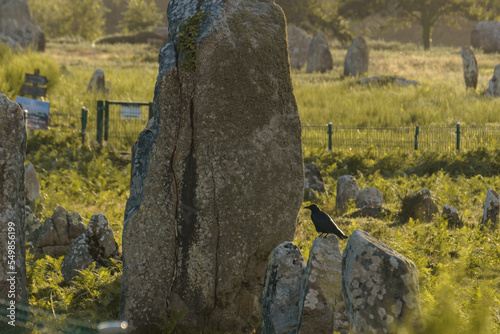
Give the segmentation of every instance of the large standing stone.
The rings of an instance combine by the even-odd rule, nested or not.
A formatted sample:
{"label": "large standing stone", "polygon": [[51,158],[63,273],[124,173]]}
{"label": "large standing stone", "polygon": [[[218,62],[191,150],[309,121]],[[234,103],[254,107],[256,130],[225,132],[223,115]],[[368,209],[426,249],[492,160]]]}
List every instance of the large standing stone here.
{"label": "large standing stone", "polygon": [[306,264],[299,249],[291,242],[286,241],[277,246],[269,256],[264,283],[262,306],[263,325],[261,334],[298,333],[299,313],[300,287]]}
{"label": "large standing stone", "polygon": [[[168,7],[169,29],[169,43],[161,49],[159,74],[155,91],[154,118],[149,127],[142,132],[134,151],[130,197],[126,206],[122,248],[124,264],[121,306],[121,318],[128,320],[133,333],[155,330],[155,325],[172,309],[188,311],[183,321],[190,326],[205,325],[219,329],[234,328],[245,330],[262,324],[261,311],[262,284],[269,254],[280,242],[293,239],[296,218],[302,202],[304,182],[301,145],[301,127],[291,81],[286,38],[286,25],[282,10],[274,2],[246,0],[183,1],[171,0]],[[197,18],[203,18],[196,38],[185,30],[196,31]]]}
{"label": "large standing stone", "polygon": [[77,275],[79,271],[86,269],[94,262],[96,262],[96,268],[109,265],[109,259],[121,260],[121,255],[118,246],[114,238],[112,229],[108,225],[108,219],[102,214],[92,216],[87,229],[73,241],[70,249],[63,261],[61,269],[62,274],[66,283],[70,283],[73,278]]}
{"label": "large standing stone", "polygon": [[336,332],[347,333],[348,327],[348,323],[345,314],[345,306],[342,293],[342,257],[336,236],[329,236],[325,238],[318,237],[314,240],[313,245],[310,251],[309,258],[302,282],[301,291],[300,312],[301,316],[300,323],[300,334],[330,334],[335,331]]}
{"label": "large standing stone", "polygon": [[307,60],[308,54],[308,49],[312,39],[313,38],[302,29],[292,25],[287,25],[288,49],[290,61],[291,68],[297,69],[301,69],[305,64]]}
{"label": "large standing stone", "polygon": [[472,29],[471,34],[471,45],[476,49],[482,48],[486,54],[487,53],[500,52],[500,21],[481,21],[475,25]]}
{"label": "large standing stone", "polygon": [[[7,98],[4,94],[0,94],[0,225],[1,232],[0,243],[1,255],[0,264],[0,297],[19,302],[28,303],[26,285],[25,244],[24,230],[25,212],[24,197],[24,168],[26,149],[26,132],[24,122],[24,114],[19,105]],[[11,290],[15,290],[15,298],[8,297]],[[8,274],[13,272],[17,274]]]}
{"label": "large standing stone", "polygon": [[353,41],[347,52],[344,65],[344,76],[361,76],[368,72],[369,62],[369,49],[367,44],[365,40],[362,36],[357,36]]}
{"label": "large standing stone", "polygon": [[463,225],[463,221],[461,220],[457,209],[449,205],[444,205],[442,213],[442,217],[448,221],[448,227],[462,227]]}
{"label": "large standing stone", "polygon": [[309,163],[304,166],[305,176],[305,184],[304,188],[305,192],[305,199],[316,199],[317,197],[316,193],[320,194],[326,192],[324,182],[320,171],[318,167],[313,163]]}
{"label": "large standing stone", "polygon": [[342,289],[348,317],[351,324],[351,333],[397,333],[397,325],[407,321],[416,326],[419,324],[420,312],[419,294],[417,269],[414,263],[362,230],[356,230],[351,236],[344,251],[342,261]]}
{"label": "large standing stone", "polygon": [[499,84],[500,80],[500,65],[497,65],[494,70],[494,72],[493,76],[490,80],[489,82],[489,86],[486,92],[486,95],[492,97],[500,97],[500,88]]}
{"label": "large standing stone", "polygon": [[0,0],[0,40],[2,35],[6,36],[17,42],[21,47],[29,47],[39,51],[44,51],[45,47],[45,37],[41,29],[34,24],[32,20],[30,10],[26,1],[24,0]]}
{"label": "large standing stone", "polygon": [[325,34],[320,31],[317,31],[314,36],[309,46],[308,53],[307,63],[307,67],[306,72],[309,73],[315,72],[319,72],[323,73],[333,68],[333,62],[329,47],[327,38]]}
{"label": "large standing stone", "polygon": [[358,195],[359,191],[359,186],[357,181],[355,177],[350,175],[344,175],[339,178],[337,182],[336,209],[337,211],[342,212],[346,210],[348,204],[351,199],[356,199]]}
{"label": "large standing stone", "polygon": [[463,68],[465,84],[467,89],[469,88],[476,89],[478,80],[478,74],[477,61],[475,57],[474,51],[469,47],[461,47],[461,54],[463,62]]}
{"label": "large standing stone", "polygon": [[498,221],[500,201],[500,197],[499,193],[494,190],[490,189],[487,192],[484,209],[483,210],[482,225],[485,226],[491,221],[491,226],[496,228]]}

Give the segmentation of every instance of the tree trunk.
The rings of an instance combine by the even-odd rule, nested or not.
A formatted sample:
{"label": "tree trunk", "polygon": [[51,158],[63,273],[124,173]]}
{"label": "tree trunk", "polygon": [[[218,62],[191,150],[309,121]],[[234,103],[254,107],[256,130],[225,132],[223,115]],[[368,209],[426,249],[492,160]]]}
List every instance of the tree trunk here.
{"label": "tree trunk", "polygon": [[423,33],[422,38],[423,36],[423,40],[424,50],[430,50],[431,46],[431,37],[433,28],[431,23],[427,22],[422,22]]}

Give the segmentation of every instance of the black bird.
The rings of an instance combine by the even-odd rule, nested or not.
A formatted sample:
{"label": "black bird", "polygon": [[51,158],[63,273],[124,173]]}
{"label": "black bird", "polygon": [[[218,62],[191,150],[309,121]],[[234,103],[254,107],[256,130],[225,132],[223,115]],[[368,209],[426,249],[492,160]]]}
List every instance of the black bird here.
{"label": "black bird", "polygon": [[338,227],[330,216],[320,210],[318,206],[314,204],[307,206],[304,208],[311,210],[311,219],[315,226],[316,230],[321,236],[324,234],[328,235],[329,234],[335,234],[338,238],[342,239],[346,239],[348,238],[340,228]]}

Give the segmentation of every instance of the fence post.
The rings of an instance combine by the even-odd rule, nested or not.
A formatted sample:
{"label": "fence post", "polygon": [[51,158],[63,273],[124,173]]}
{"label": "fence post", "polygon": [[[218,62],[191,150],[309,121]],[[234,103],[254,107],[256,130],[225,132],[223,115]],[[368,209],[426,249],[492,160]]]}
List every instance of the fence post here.
{"label": "fence post", "polygon": [[101,145],[102,145],[103,139],[103,120],[104,108],[103,101],[97,101],[97,142]]}
{"label": "fence post", "polygon": [[153,103],[150,102],[148,106],[149,106],[148,113],[148,120],[150,120],[153,116]]}
{"label": "fence post", "polygon": [[329,122],[328,125],[328,147],[329,151],[332,151],[332,122]]}
{"label": "fence post", "polygon": [[105,101],[104,114],[104,140],[107,141],[108,141],[109,128],[109,102],[107,101]]}
{"label": "fence post", "polygon": [[460,122],[457,122],[456,125],[456,147],[457,151],[460,150]]}
{"label": "fence post", "polygon": [[416,125],[415,137],[414,144],[414,150],[418,150],[418,141],[419,129],[419,125]]}
{"label": "fence post", "polygon": [[81,114],[81,129],[82,143],[82,147],[85,143],[86,130],[87,122],[88,112],[86,108],[84,107],[82,107]]}

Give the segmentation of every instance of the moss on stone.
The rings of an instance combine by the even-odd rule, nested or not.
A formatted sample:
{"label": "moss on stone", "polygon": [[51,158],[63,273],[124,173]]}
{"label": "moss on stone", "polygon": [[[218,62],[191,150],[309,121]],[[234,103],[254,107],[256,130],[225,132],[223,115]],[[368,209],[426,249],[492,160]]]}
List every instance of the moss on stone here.
{"label": "moss on stone", "polygon": [[183,56],[181,64],[181,68],[186,71],[193,71],[197,68],[196,49],[196,44],[199,34],[201,24],[206,15],[202,10],[197,10],[196,14],[193,15],[187,18],[182,21],[179,27],[178,41],[179,45],[179,49]]}

